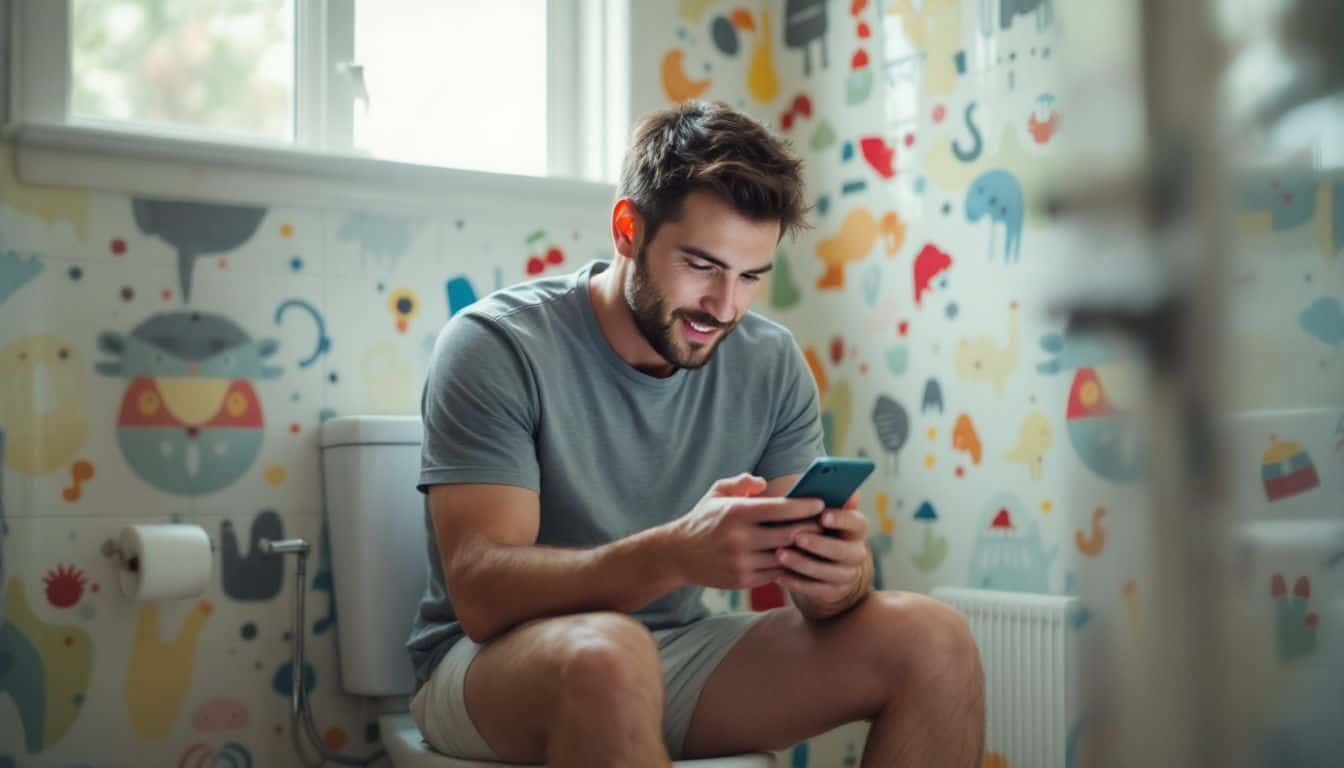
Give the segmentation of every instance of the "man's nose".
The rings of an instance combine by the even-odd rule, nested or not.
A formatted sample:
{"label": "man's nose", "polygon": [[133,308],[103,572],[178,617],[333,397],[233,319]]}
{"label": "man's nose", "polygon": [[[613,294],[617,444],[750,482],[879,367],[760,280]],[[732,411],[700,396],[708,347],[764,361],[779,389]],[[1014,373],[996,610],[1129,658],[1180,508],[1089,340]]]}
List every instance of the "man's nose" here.
{"label": "man's nose", "polygon": [[711,291],[702,301],[702,308],[713,316],[718,323],[725,325],[731,322],[735,315],[735,307],[734,303],[736,282],[733,277],[729,276],[723,279],[716,281]]}

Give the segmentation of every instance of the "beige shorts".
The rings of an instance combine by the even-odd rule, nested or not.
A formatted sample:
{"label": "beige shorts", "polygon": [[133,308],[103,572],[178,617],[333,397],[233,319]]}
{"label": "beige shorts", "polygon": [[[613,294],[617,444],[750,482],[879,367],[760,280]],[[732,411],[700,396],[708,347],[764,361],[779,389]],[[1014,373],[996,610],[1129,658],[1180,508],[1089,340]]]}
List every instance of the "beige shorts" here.
{"label": "beige shorts", "polygon": [[[659,650],[665,688],[663,732],[672,760],[681,759],[683,743],[702,690],[712,672],[746,631],[765,614],[761,613],[728,613],[711,616],[686,626],[653,631]],[[464,697],[464,682],[469,668],[481,646],[464,636],[449,650],[411,701],[411,714],[426,741],[438,752],[462,759],[499,760],[480,734],[467,713]]]}

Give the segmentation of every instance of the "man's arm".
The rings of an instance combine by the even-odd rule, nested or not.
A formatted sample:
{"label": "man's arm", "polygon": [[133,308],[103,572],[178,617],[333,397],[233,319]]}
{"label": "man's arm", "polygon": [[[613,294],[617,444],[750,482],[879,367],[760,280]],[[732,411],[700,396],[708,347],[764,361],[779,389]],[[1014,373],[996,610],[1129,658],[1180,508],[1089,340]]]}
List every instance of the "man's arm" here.
{"label": "man's arm", "polygon": [[652,528],[592,549],[567,549],[535,546],[539,529],[539,499],[535,491],[513,486],[489,484],[455,484],[429,486],[429,506],[448,593],[465,632],[474,642],[483,643],[528,619],[601,610],[631,612],[686,583],[675,563],[672,546],[665,529]]}
{"label": "man's arm", "polygon": [[425,429],[418,485],[425,490],[445,587],[464,632],[475,641],[484,642],[521,622],[540,617],[595,610],[635,610],[679,585],[681,577],[672,575],[661,532],[647,532],[591,550],[536,547],[540,523],[539,475],[534,436],[538,426],[537,383],[529,360],[504,323],[482,312],[457,313],[445,326],[436,343],[422,399],[422,413]]}
{"label": "man's arm", "polygon": [[536,618],[601,610],[631,613],[668,592],[690,583],[721,589],[748,589],[767,584],[786,571],[771,553],[788,543],[800,531],[816,532],[816,526],[807,519],[823,511],[819,500],[757,498],[767,487],[763,479],[745,473],[716,481],[691,511],[671,521],[599,547],[581,550],[536,546],[539,527],[538,495],[529,489],[501,484],[438,484],[429,486],[429,503],[447,590],[466,634],[482,643],[522,622]]}
{"label": "man's arm", "polygon": [[[834,602],[823,602],[812,599],[791,589],[787,590],[793,605],[809,620],[818,621],[840,615],[851,609],[865,598],[872,592],[873,570],[872,554],[869,550],[862,565],[862,570],[852,589],[847,592],[842,599]],[[768,481],[766,490],[762,496],[784,496],[801,475],[796,473],[774,478]]]}

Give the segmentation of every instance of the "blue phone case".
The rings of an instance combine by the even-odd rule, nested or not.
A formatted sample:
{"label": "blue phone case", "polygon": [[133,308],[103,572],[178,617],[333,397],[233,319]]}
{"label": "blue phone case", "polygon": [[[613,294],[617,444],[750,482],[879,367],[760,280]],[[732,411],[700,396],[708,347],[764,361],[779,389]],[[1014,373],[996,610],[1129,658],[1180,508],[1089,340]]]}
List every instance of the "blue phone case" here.
{"label": "blue phone case", "polygon": [[874,470],[875,463],[869,459],[818,457],[811,463],[786,495],[790,498],[821,498],[828,508],[840,508]]}

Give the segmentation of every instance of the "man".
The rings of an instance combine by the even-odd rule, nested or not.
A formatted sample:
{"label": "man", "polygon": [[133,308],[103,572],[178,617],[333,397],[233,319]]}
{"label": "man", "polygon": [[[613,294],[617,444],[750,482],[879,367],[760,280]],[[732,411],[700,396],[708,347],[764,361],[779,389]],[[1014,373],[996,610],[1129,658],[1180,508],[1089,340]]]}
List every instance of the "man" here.
{"label": "man", "polygon": [[[494,293],[453,318],[438,338],[423,399],[425,437],[419,488],[427,494],[431,579],[408,644],[420,683],[411,710],[430,745],[453,756],[560,767],[667,766],[670,760],[780,749],[852,720],[872,720],[863,766],[980,766],[984,727],[982,671],[968,627],[957,612],[922,595],[872,591],[866,520],[855,499],[817,519],[822,501],[781,498],[810,460],[823,453],[816,387],[788,330],[748,311],[784,233],[803,227],[801,163],[757,123],[722,104],[689,103],[647,116],[635,130],[611,217],[614,259]],[[700,601],[702,588],[747,589],[772,583],[785,587],[793,604],[763,613],[708,616]]]}

